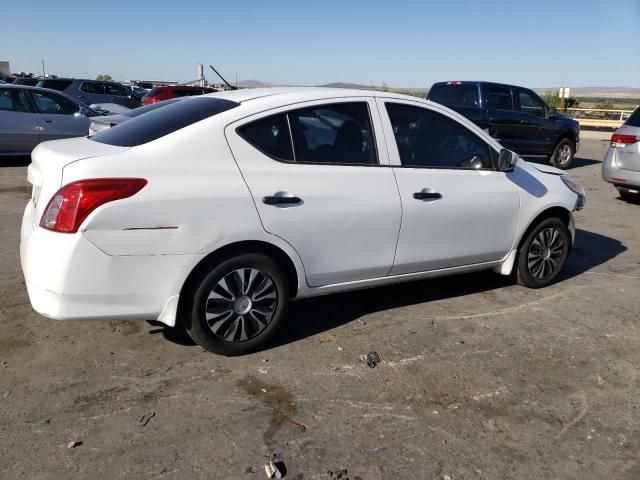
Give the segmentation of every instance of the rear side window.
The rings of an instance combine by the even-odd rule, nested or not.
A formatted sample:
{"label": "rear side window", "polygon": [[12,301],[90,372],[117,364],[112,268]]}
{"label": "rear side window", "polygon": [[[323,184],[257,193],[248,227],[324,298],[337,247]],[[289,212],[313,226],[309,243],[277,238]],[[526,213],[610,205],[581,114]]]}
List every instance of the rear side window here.
{"label": "rear side window", "polygon": [[81,90],[87,93],[94,94],[103,94],[105,93],[104,88],[104,83],[100,82],[86,82],[81,85]]}
{"label": "rear side window", "polygon": [[260,151],[277,160],[300,163],[322,164],[357,165],[378,164],[368,106],[365,102],[328,104],[275,115],[261,119],[241,127],[236,131],[247,141]]}
{"label": "rear side window", "polygon": [[246,141],[259,150],[274,159],[288,162],[292,162],[294,158],[293,155],[292,144],[286,114],[278,114],[261,119],[239,128],[237,131]]}
{"label": "rear side window", "polygon": [[640,127],[640,107],[639,107],[629,116],[625,123],[625,125],[631,126],[634,127]]}
{"label": "rear side window", "polygon": [[387,103],[386,107],[392,125],[400,155],[402,166],[459,169],[492,169],[491,149],[482,139],[464,126],[450,118],[425,108],[401,104]]}
{"label": "rear side window", "polygon": [[501,86],[494,86],[490,85],[488,88],[488,102],[489,108],[500,110],[514,111],[513,101],[510,88]]}
{"label": "rear side window", "polygon": [[49,80],[42,80],[38,82],[36,86],[60,91],[63,91],[71,85],[72,80],[55,79]]}
{"label": "rear side window", "polygon": [[0,89],[0,111],[27,112],[28,110],[24,101],[18,89]]}
{"label": "rear side window", "polygon": [[147,143],[167,135],[194,123],[239,106],[238,103],[227,100],[215,98],[201,98],[199,99],[186,99],[154,110],[123,123],[113,128],[105,130],[91,137],[93,141],[116,146],[131,147]]}
{"label": "rear side window", "polygon": [[428,99],[446,106],[457,106],[464,107],[479,108],[479,103],[478,86],[475,84],[463,84],[459,85],[453,84],[436,84],[429,90]]}

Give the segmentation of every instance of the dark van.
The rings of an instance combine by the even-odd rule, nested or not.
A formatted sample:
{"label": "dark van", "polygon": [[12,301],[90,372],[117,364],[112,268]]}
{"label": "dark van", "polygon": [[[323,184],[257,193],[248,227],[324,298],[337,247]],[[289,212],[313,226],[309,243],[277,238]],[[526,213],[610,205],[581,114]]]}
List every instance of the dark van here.
{"label": "dark van", "polygon": [[523,156],[546,156],[553,166],[563,169],[569,168],[579,147],[579,125],[577,121],[567,116],[558,113],[555,109],[548,107],[542,99],[533,91],[523,87],[480,81],[451,81],[435,83],[428,92],[427,99],[444,105],[456,111],[486,130],[505,147]]}

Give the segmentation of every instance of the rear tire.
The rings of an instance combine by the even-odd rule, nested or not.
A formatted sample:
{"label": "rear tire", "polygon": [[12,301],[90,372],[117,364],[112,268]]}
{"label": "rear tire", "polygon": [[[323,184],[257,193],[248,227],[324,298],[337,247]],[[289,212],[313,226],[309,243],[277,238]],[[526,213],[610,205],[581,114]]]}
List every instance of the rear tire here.
{"label": "rear tire", "polygon": [[554,149],[553,153],[549,156],[549,160],[552,166],[565,170],[570,167],[573,161],[575,152],[575,143],[568,138],[564,138],[559,141]]}
{"label": "rear tire", "polygon": [[570,232],[562,220],[556,217],[544,219],[529,231],[519,250],[514,273],[515,280],[520,284],[529,288],[540,288],[550,285],[564,267],[569,253],[571,242]]}
{"label": "rear tire", "polygon": [[188,333],[197,344],[211,352],[229,356],[245,354],[255,350],[269,340],[282,324],[289,300],[289,288],[286,276],[278,264],[267,255],[259,253],[239,255],[213,265],[204,271],[194,283],[191,292],[187,292],[183,311],[187,319],[185,326]]}

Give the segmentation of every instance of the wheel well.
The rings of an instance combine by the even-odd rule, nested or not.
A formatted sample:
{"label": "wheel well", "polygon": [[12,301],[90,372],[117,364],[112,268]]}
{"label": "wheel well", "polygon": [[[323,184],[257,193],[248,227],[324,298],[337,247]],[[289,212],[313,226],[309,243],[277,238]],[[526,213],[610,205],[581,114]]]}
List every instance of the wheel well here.
{"label": "wheel well", "polygon": [[564,131],[558,138],[553,148],[555,151],[555,148],[560,141],[566,138],[573,142],[575,149],[575,145],[577,140],[575,133],[571,131]]}
{"label": "wheel well", "polygon": [[262,253],[267,255],[277,262],[283,269],[287,278],[289,286],[291,299],[297,295],[298,287],[298,278],[297,271],[293,262],[287,254],[280,248],[266,242],[258,241],[241,241],[224,246],[209,254],[200,261],[190,273],[184,283],[180,293],[181,303],[185,292],[189,291],[193,286],[194,282],[199,278],[201,274],[223,259],[242,254],[251,253]]}
{"label": "wheel well", "polygon": [[534,229],[539,223],[548,218],[554,217],[559,218],[568,228],[571,221],[571,213],[567,209],[562,207],[556,206],[543,211],[531,222],[527,229],[524,233],[521,238],[518,247],[518,251],[532,229]]}

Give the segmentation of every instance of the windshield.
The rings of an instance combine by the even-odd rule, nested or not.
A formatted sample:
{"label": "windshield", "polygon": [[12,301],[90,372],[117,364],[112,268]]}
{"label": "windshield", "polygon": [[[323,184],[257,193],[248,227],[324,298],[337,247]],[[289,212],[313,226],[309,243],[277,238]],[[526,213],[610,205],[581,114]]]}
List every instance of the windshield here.
{"label": "windshield", "polygon": [[114,146],[129,147],[141,145],[157,139],[197,122],[238,106],[238,103],[218,98],[201,97],[181,100],[146,113],[123,123],[114,128],[105,130],[89,138],[94,141]]}

